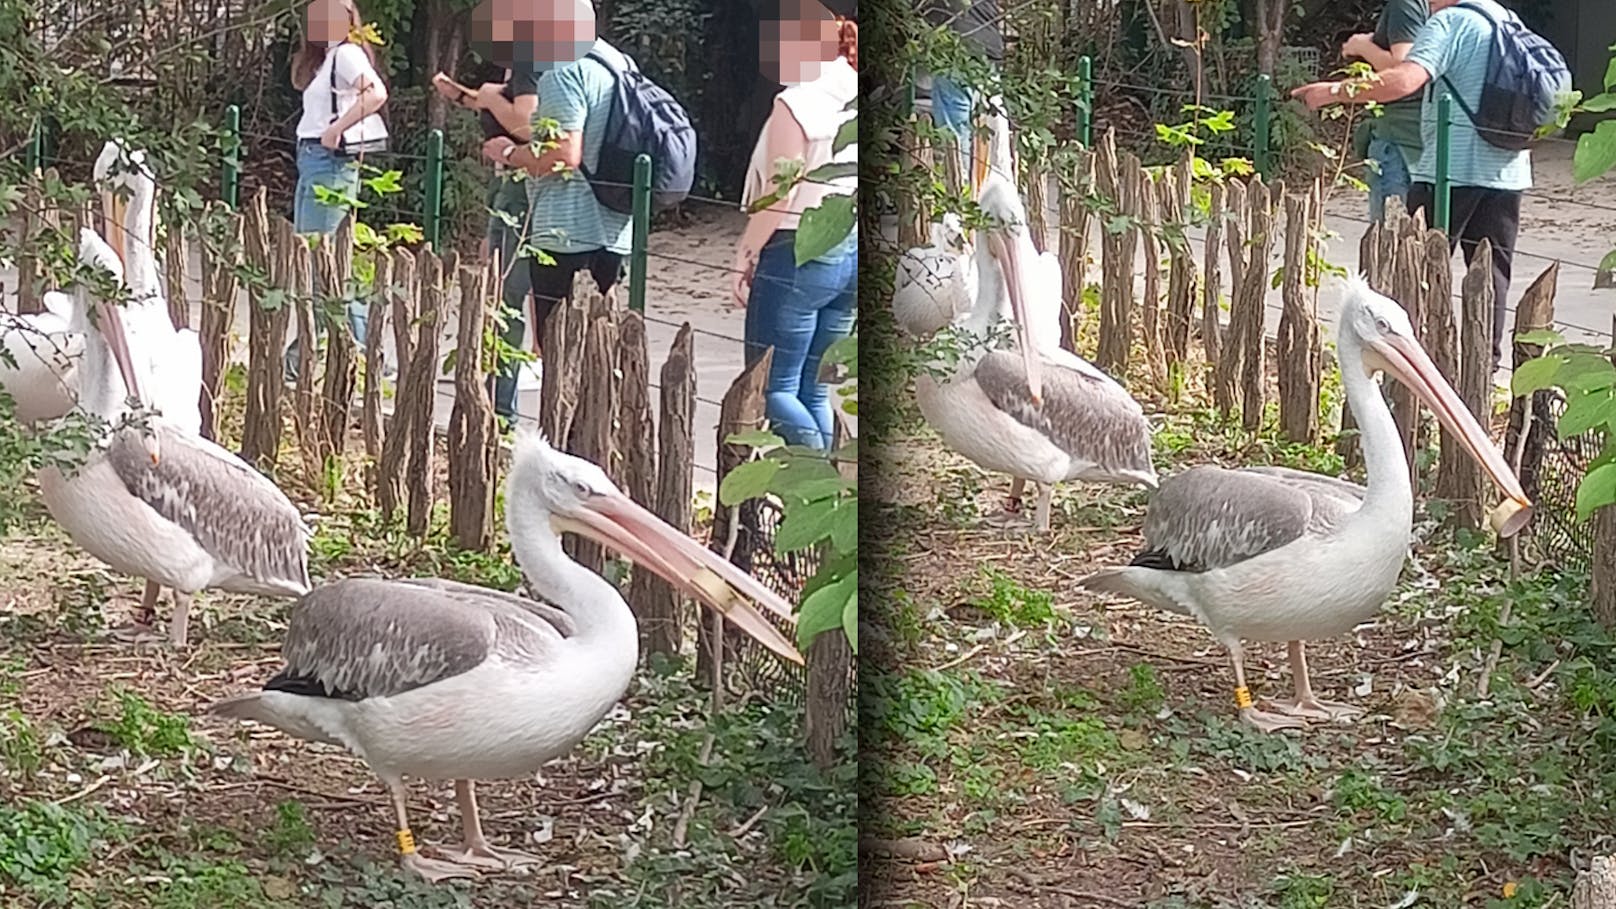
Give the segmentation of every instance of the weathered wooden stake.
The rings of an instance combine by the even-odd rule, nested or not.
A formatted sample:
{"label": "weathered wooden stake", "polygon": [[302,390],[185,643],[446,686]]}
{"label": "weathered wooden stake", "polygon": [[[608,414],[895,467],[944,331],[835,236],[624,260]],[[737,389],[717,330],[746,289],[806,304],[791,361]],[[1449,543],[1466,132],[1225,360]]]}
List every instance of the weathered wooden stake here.
{"label": "weathered wooden stake", "polygon": [[[731,470],[750,459],[750,447],[730,444],[726,441],[731,435],[760,428],[765,420],[765,392],[773,351],[770,347],[742,371],[721,399],[720,414],[716,432],[717,440],[716,467],[719,484]],[[724,506],[715,507],[710,548],[721,554],[729,552],[731,560],[744,571],[751,571],[753,551],[758,542],[751,538],[750,528],[758,526],[755,518],[756,502],[749,502],[732,509]],[[699,622],[697,628],[698,679],[710,678],[715,652],[710,622]],[[745,513],[750,509],[753,513],[752,519]],[[732,524],[731,515],[739,518]]]}
{"label": "weathered wooden stake", "polygon": [[361,431],[366,457],[366,488],[375,490],[383,443],[382,411],[384,373],[387,366],[383,341],[389,326],[395,257],[391,254],[378,252],[376,256],[373,281],[369,294],[366,340],[364,354],[364,383],[361,410]]}
{"label": "weathered wooden stake", "polygon": [[1153,386],[1161,392],[1167,389],[1167,370],[1162,320],[1161,275],[1161,254],[1158,236],[1157,188],[1149,176],[1141,171],[1136,198],[1143,258],[1142,339],[1147,369]]}
{"label": "weathered wooden stake", "polygon": [[1059,255],[1062,269],[1063,315],[1061,322],[1061,348],[1076,353],[1076,333],[1081,322],[1083,293],[1087,277],[1088,253],[1093,219],[1088,197],[1094,186],[1095,155],[1086,149],[1076,152],[1076,164],[1073,172],[1062,177]]}
{"label": "weathered wooden stake", "polygon": [[[1492,334],[1494,293],[1492,279],[1492,245],[1485,238],[1478,245],[1461,284],[1463,312],[1460,334],[1460,372],[1455,387],[1463,401],[1485,430],[1491,428],[1493,357]],[[1466,461],[1455,485],[1455,519],[1461,526],[1480,527],[1488,509],[1486,505],[1489,482],[1480,467],[1472,461]]]}
{"label": "weathered wooden stake", "polygon": [[1205,276],[1202,285],[1201,338],[1206,361],[1204,385],[1215,392],[1221,386],[1217,379],[1222,347],[1222,332],[1220,311],[1222,236],[1226,219],[1224,186],[1215,183],[1210,190],[1209,217],[1204,243]]}
{"label": "weathered wooden stake", "polygon": [[487,552],[492,544],[498,449],[494,409],[488,392],[484,341],[492,327],[492,305],[498,305],[499,296],[489,291],[499,286],[497,274],[491,273],[492,263],[484,263],[481,267],[463,266],[459,270],[460,302],[454,378],[455,396],[448,429],[447,446],[451,533],[461,549]]}
{"label": "weathered wooden stake", "polygon": [[[652,417],[646,332],[644,318],[637,312],[624,312],[618,326],[621,391],[616,447],[622,458],[622,486],[633,500],[652,511],[657,508],[657,460],[656,427]],[[644,624],[646,612],[657,608],[667,584],[650,572],[636,569],[633,574],[627,600],[641,624],[640,634],[643,646],[649,636]]]}
{"label": "weathered wooden stake", "polygon": [[[579,401],[588,401],[588,406],[579,407],[571,438],[573,453],[596,463],[611,476],[620,476],[613,429],[621,401],[621,384],[616,376],[618,368],[618,315],[611,299],[600,294],[592,279],[585,273],[574,286],[573,295],[587,314],[587,325],[579,374],[580,380]],[[599,573],[605,568],[604,550],[592,541],[578,540],[573,557],[588,569]]]}
{"label": "weathered wooden stake", "polygon": [[1286,237],[1282,293],[1283,305],[1277,340],[1280,423],[1285,436],[1293,442],[1310,443],[1315,439],[1319,426],[1319,393],[1322,347],[1314,298],[1306,289],[1312,226],[1311,193],[1304,195],[1291,194],[1285,197]]}
{"label": "weathered wooden stake", "polygon": [[[1537,500],[1541,493],[1539,476],[1547,444],[1553,433],[1554,419],[1551,408],[1555,393],[1548,391],[1538,391],[1529,398],[1512,398],[1504,451],[1514,453],[1520,445],[1519,438],[1528,406],[1533,417],[1522,454],[1518,478],[1529,499]],[[1539,275],[1521,296],[1515,313],[1514,334],[1516,338],[1528,332],[1552,328],[1559,263],[1554,261]],[[1542,345],[1520,343],[1517,339],[1513,344],[1512,363],[1518,366],[1543,353]]]}
{"label": "weathered wooden stake", "polygon": [[1185,231],[1187,224],[1186,213],[1191,209],[1190,188],[1192,169],[1190,156],[1187,151],[1177,166],[1170,170],[1158,187],[1163,238],[1168,248],[1169,262],[1169,275],[1165,317],[1165,361],[1171,366],[1185,363],[1188,356],[1190,329],[1194,319],[1196,268],[1194,254]]}
{"label": "weathered wooden stake", "polygon": [[416,321],[421,293],[416,255],[401,247],[392,254],[391,315],[398,366],[394,398],[394,412],[386,427],[381,447],[381,456],[374,478],[374,490],[378,507],[385,521],[392,521],[400,504],[405,501],[404,472],[411,445],[412,429],[405,403],[407,386],[414,361]]}
{"label": "weathered wooden stake", "polygon": [[[689,533],[692,523],[694,456],[693,439],[696,390],[692,328],[688,322],[679,328],[660,373],[660,397],[656,513],[678,531]],[[682,645],[683,597],[670,586],[663,585],[654,588],[639,612],[642,646],[646,653],[677,653]]]}
{"label": "weathered wooden stake", "polygon": [[[326,360],[321,389],[321,424],[318,436],[318,462],[323,470],[340,470],[344,455],[350,411],[356,380],[356,339],[350,326],[346,302],[350,294],[353,246],[351,219],[345,219],[336,233],[316,251],[320,258],[324,298],[340,301],[338,315],[326,323],[327,342]],[[315,349],[307,344],[302,356],[313,356]]]}
{"label": "weathered wooden stake", "polygon": [[[282,435],[283,355],[291,308],[285,301],[284,289],[290,285],[293,270],[291,250],[297,241],[290,223],[283,218],[269,218],[266,190],[261,188],[246,205],[244,235],[247,257],[254,267],[268,277],[268,288],[253,288],[249,301],[249,329],[247,398],[240,457],[266,472],[277,464]],[[270,291],[279,291],[280,302],[267,299]],[[184,286],[182,268],[179,285]]]}
{"label": "weathered wooden stake", "polygon": [[430,525],[433,499],[433,462],[435,429],[433,414],[436,381],[440,361],[440,335],[448,304],[451,284],[459,268],[459,253],[453,250],[441,259],[429,250],[422,250],[418,260],[420,283],[419,311],[413,357],[395,403],[395,421],[401,413],[408,422],[408,447],[404,482],[407,498],[407,530],[416,537],[425,537]]}
{"label": "weathered wooden stake", "polygon": [[212,441],[218,441],[218,417],[216,406],[221,386],[221,377],[229,361],[231,332],[239,287],[237,271],[242,249],[243,226],[240,214],[226,211],[220,213],[228,225],[221,249],[213,249],[203,243],[203,272],[205,281],[200,320],[199,341],[202,351],[202,386],[199,399],[201,414],[201,435]]}

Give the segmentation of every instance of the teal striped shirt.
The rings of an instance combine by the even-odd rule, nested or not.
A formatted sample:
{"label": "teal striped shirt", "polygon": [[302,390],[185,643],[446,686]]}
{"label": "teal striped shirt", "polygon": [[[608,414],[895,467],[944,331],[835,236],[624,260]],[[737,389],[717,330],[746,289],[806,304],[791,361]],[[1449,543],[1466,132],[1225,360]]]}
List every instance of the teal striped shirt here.
{"label": "teal striped shirt", "polygon": [[[1432,14],[1416,37],[1407,59],[1421,66],[1431,76],[1421,114],[1422,153],[1411,171],[1414,182],[1434,183],[1436,174],[1437,130],[1437,99],[1444,92],[1452,91],[1458,96],[1452,106],[1449,175],[1453,185],[1524,191],[1532,186],[1530,152],[1501,149],[1482,138],[1469,122],[1458,97],[1472,110],[1478,110],[1492,48],[1494,27],[1491,20],[1481,12],[1456,6]],[[1514,16],[1492,0],[1480,0],[1495,17]]]}
{"label": "teal striped shirt", "polygon": [[[631,217],[602,206],[581,174],[570,170],[528,178],[531,223],[528,243],[550,253],[582,253],[604,248],[626,256],[631,246]],[[585,58],[544,72],[537,81],[538,105],[535,115],[535,140],[544,137],[537,123],[553,119],[562,132],[582,131],[582,159],[585,169],[594,170],[598,163],[608,121],[615,105],[616,77],[596,60]],[[592,50],[612,60],[621,55],[603,39],[597,39]]]}

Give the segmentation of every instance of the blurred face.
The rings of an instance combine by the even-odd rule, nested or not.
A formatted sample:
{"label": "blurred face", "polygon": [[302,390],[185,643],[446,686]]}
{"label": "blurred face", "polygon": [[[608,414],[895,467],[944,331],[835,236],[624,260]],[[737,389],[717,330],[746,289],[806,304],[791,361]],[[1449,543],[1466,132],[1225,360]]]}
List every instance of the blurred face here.
{"label": "blurred face", "polygon": [[819,77],[822,63],[836,60],[838,53],[838,26],[829,10],[816,0],[781,0],[776,10],[765,12],[760,25],[760,67],[763,74],[783,85],[794,85],[813,81]]}
{"label": "blurred face", "polygon": [[540,71],[574,62],[585,56],[596,39],[594,9],[590,0],[484,0],[474,9],[472,31],[474,47],[493,62],[507,66],[525,66]]}
{"label": "blurred face", "polygon": [[340,0],[314,0],[308,8],[306,18],[307,33],[310,41],[317,42],[340,42],[346,38],[352,24],[353,16],[349,7]]}

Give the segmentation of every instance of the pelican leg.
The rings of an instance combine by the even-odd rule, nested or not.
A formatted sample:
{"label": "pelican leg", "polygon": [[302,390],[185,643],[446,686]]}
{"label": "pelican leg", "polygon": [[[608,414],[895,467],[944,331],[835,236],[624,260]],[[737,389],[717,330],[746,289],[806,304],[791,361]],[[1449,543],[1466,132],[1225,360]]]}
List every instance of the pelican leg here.
{"label": "pelican leg", "polygon": [[185,648],[188,640],[188,616],[193,596],[175,589],[174,594],[174,610],[171,618],[169,630],[169,643],[176,650]]}
{"label": "pelican leg", "polygon": [[503,871],[544,863],[540,856],[518,851],[497,849],[487,842],[480,824],[480,816],[472,780],[456,780],[456,795],[462,818],[464,844],[456,850],[433,850],[447,861],[472,868]]}
{"label": "pelican leg", "polygon": [[1245,678],[1243,667],[1243,652],[1237,642],[1230,649],[1237,685],[1235,692],[1235,699],[1241,721],[1262,732],[1271,732],[1288,728],[1305,728],[1307,722],[1297,717],[1291,717],[1259,710],[1254,706]]}
{"label": "pelican leg", "polygon": [[125,643],[140,644],[161,642],[165,639],[154,630],[156,604],[160,594],[161,587],[156,581],[146,580],[140,611],[134,620],[111,630],[110,635],[113,639]]}
{"label": "pelican leg", "polygon": [[1311,689],[1308,669],[1302,641],[1291,641],[1288,646],[1295,690],[1295,700],[1274,702],[1270,705],[1275,711],[1290,716],[1329,721],[1337,719],[1348,719],[1362,715],[1363,709],[1346,704],[1318,700]]}
{"label": "pelican leg", "polygon": [[1018,477],[1013,479],[1012,485],[1004,506],[1006,512],[1013,514],[1020,513],[1022,506],[1022,499],[1025,490],[1026,480]]}
{"label": "pelican leg", "polygon": [[407,793],[400,779],[394,778],[385,780],[390,790],[397,821],[397,838],[400,854],[400,864],[403,869],[431,883],[457,878],[471,879],[480,876],[476,869],[459,864],[425,857],[418,852],[407,818],[406,804]]}
{"label": "pelican leg", "polygon": [[1042,533],[1050,530],[1051,520],[1052,499],[1054,484],[1050,483],[1040,483],[1040,489],[1035,512],[1035,525],[1038,532]]}

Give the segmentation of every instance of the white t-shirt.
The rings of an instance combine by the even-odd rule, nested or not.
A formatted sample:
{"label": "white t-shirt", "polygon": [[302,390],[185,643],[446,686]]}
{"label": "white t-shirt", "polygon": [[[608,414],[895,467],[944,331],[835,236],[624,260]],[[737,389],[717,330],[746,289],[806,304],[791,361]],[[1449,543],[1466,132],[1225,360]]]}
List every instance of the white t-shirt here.
{"label": "white t-shirt", "polygon": [[[337,92],[337,112],[346,113],[358,100],[357,86],[362,79],[374,86],[380,86],[381,80],[364,51],[356,44],[344,42],[329,50],[324,60],[303,92],[303,112],[296,131],[299,139],[318,139],[338,116],[333,114],[332,91],[332,68],[335,67],[335,81]],[[344,135],[345,140],[352,143],[382,138],[388,135],[385,125],[378,114],[371,114],[347,130]]]}

